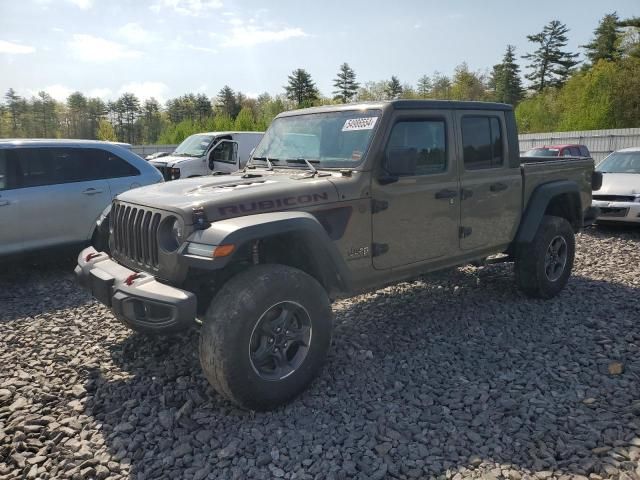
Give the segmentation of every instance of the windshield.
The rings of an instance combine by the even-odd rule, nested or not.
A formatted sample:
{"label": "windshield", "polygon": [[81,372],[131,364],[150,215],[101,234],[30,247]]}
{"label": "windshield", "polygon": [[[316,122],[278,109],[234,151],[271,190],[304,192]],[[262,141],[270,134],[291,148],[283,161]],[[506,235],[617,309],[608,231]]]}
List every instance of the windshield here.
{"label": "windshield", "polygon": [[631,173],[640,174],[640,151],[637,152],[614,152],[597,165],[596,170],[605,173]]}
{"label": "windshield", "polygon": [[322,167],[352,167],[360,163],[366,152],[372,137],[374,129],[381,114],[381,110],[355,110],[280,117],[275,120],[254,152],[253,158],[260,159],[268,158],[283,164],[288,160],[304,159],[317,162]]}
{"label": "windshield", "polygon": [[525,152],[524,157],[557,157],[559,153],[559,149],[541,148],[536,148]]}
{"label": "windshield", "polygon": [[191,156],[198,157],[203,156],[215,136],[203,134],[195,134],[187,138],[177,147],[173,153],[173,155],[184,156]]}

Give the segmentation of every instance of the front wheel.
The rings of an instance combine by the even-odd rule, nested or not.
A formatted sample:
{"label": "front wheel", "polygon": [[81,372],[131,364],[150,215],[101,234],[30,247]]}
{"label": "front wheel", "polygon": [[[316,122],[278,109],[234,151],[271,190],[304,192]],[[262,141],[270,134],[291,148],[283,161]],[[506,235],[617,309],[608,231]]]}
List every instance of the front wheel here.
{"label": "front wheel", "polygon": [[571,224],[564,218],[553,216],[544,216],[532,242],[518,248],[514,266],[516,282],[520,289],[528,295],[537,298],[550,298],[555,296],[565,287],[572,270],[575,252],[575,237]]}
{"label": "front wheel", "polygon": [[214,388],[226,398],[243,407],[255,410],[267,410],[287,402],[305,389],[321,370],[330,344],[332,324],[332,313],[328,297],[323,287],[312,277],[298,269],[282,265],[268,264],[254,266],[240,273],[227,282],[212,301],[204,319],[200,340],[200,361],[205,375]]}

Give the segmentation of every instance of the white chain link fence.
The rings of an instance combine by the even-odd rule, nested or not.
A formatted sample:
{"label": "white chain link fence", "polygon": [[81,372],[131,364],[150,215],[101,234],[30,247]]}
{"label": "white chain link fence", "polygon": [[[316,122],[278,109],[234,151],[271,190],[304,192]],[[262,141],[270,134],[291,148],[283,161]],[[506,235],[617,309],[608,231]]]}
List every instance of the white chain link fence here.
{"label": "white chain link fence", "polygon": [[[611,152],[623,148],[640,146],[640,128],[630,128],[628,129],[620,129],[562,132],[523,134],[519,135],[520,149],[524,152],[537,146],[560,144],[582,144],[587,146],[597,163]],[[163,151],[172,152],[178,145],[136,145],[131,148],[134,152],[143,157],[153,153]]]}

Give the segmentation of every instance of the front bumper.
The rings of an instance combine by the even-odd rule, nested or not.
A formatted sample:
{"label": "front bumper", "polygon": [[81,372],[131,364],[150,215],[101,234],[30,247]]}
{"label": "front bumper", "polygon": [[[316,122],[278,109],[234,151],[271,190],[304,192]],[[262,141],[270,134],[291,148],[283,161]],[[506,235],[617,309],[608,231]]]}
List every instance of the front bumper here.
{"label": "front bumper", "polygon": [[593,200],[592,205],[599,208],[599,213],[596,220],[603,222],[638,223],[640,223],[640,203],[636,202],[622,202],[598,200]]}
{"label": "front bumper", "polygon": [[179,331],[187,327],[195,321],[197,306],[196,296],[192,293],[158,282],[152,275],[131,270],[114,261],[105,252],[98,252],[92,247],[88,247],[79,254],[75,274],[79,284],[89,290],[97,300],[111,308],[115,315],[136,330],[159,333]]}

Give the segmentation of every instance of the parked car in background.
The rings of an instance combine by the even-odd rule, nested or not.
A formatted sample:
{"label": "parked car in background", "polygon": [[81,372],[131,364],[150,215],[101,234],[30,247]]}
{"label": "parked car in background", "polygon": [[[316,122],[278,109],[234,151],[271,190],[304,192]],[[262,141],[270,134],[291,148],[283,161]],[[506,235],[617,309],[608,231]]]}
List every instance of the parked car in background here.
{"label": "parked car in background", "polygon": [[599,191],[593,193],[593,205],[600,208],[600,213],[596,220],[600,223],[606,222],[627,223],[640,223],[640,147],[621,149],[612,153],[597,165],[596,170],[602,173],[602,185]]}
{"label": "parked car in background", "polygon": [[154,160],[158,158],[165,157],[171,154],[169,153],[171,152],[156,152],[151,154],[150,154],[143,158],[148,161]]}
{"label": "parked car in background", "polygon": [[585,145],[575,144],[564,144],[560,145],[556,145],[536,147],[528,151],[523,154],[524,157],[581,157],[590,158],[591,155],[588,149]]}
{"label": "parked car in background", "polygon": [[97,242],[99,233],[98,220],[116,195],[130,189],[163,181],[161,174],[154,168],[133,152],[111,142],[72,140],[0,140],[0,255],[9,255],[49,247],[88,243],[93,240]]}
{"label": "parked car in background", "polygon": [[150,161],[150,163],[160,170],[165,180],[172,180],[209,175],[213,172],[231,173],[240,169],[245,166],[253,149],[257,146],[264,134],[263,132],[209,132],[192,135],[184,140],[171,155]]}

